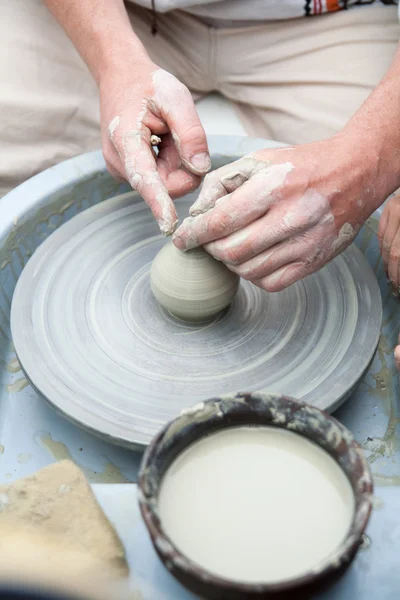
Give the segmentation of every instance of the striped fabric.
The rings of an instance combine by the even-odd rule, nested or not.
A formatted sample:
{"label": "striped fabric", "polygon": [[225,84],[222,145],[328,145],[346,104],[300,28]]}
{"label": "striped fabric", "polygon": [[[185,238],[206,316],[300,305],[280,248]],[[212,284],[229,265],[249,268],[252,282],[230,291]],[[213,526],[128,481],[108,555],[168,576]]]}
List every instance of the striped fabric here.
{"label": "striped fabric", "polygon": [[159,13],[164,13],[174,10],[182,10],[202,18],[237,21],[276,20],[295,18],[305,16],[311,16],[373,4],[375,2],[388,5],[398,4],[398,0],[152,0],[130,0],[148,9],[152,9]]}
{"label": "striped fabric", "polygon": [[[355,1],[347,0],[305,0],[304,6],[305,14],[306,16],[311,15],[316,15],[328,12],[332,12],[343,9],[347,9],[354,5],[363,5],[372,4],[375,0],[353,0]],[[383,4],[397,4],[399,0],[381,0]]]}

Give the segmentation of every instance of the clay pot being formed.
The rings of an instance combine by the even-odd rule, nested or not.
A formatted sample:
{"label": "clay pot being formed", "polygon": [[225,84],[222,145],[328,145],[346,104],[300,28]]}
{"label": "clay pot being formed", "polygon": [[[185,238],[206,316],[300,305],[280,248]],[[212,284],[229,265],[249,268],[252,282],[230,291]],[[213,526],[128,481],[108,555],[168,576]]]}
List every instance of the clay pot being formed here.
{"label": "clay pot being formed", "polygon": [[239,277],[227,269],[223,263],[216,260],[202,248],[198,248],[184,252],[176,248],[172,242],[168,242],[157,255],[152,264],[150,276],[153,294],[161,305],[173,315],[185,321],[201,321],[209,319],[219,313],[231,303],[239,287]]}

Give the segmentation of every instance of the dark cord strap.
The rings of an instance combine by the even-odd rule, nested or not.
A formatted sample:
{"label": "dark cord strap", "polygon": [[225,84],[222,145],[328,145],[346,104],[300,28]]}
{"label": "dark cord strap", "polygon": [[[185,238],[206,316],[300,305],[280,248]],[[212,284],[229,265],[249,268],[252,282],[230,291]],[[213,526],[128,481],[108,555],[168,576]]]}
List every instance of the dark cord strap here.
{"label": "dark cord strap", "polygon": [[158,28],[157,25],[157,16],[155,4],[155,0],[151,0],[152,12],[152,23],[151,32],[154,37],[157,33]]}

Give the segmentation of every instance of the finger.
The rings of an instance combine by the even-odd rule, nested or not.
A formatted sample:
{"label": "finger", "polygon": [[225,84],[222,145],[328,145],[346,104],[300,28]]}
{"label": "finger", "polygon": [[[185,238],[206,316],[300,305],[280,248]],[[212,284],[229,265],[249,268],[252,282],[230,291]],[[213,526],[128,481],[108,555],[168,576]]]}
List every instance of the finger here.
{"label": "finger", "polygon": [[185,171],[182,169],[166,174],[165,179],[160,170],[160,175],[166,187],[171,198],[179,198],[197,189],[201,182],[201,178]]}
{"label": "finger", "polygon": [[394,355],[396,367],[400,372],[400,345],[397,345],[394,351]]}
{"label": "finger", "polygon": [[105,161],[107,169],[113,178],[118,181],[122,182],[127,180],[121,172],[121,161],[118,153],[112,140],[112,135],[106,135],[102,130],[102,149],[103,157]]}
{"label": "finger", "polygon": [[261,253],[270,248],[274,247],[280,242],[292,240],[311,229],[321,221],[321,212],[314,202],[314,212],[298,211],[298,217],[295,222],[295,229],[288,218],[288,211],[282,211],[278,205],[273,206],[266,214],[234,233],[226,237],[207,244],[207,251],[213,256],[227,265],[231,264],[235,265],[243,263],[254,257],[259,257]]}
{"label": "finger", "polygon": [[128,180],[132,187],[139,192],[150,208],[162,232],[166,235],[171,235],[176,227],[177,215],[173,202],[157,170],[156,161],[150,143],[151,132],[148,128],[142,125],[140,129],[126,131],[121,137],[115,133],[112,140],[124,165]]}
{"label": "finger", "polygon": [[251,155],[237,161],[229,164],[207,175],[204,182],[198,198],[189,210],[190,216],[195,216],[206,212],[215,206],[220,198],[235,191],[251,178],[260,177],[267,173],[271,183],[272,176],[276,176],[276,187],[283,184],[287,174],[293,169],[293,165],[289,162],[278,164],[271,164],[264,160],[261,161]]}
{"label": "finger", "polygon": [[399,284],[400,284],[399,277],[400,250],[400,229],[398,229],[393,239],[390,249],[389,253],[388,274],[389,279],[398,294]]}
{"label": "finger", "polygon": [[381,255],[383,254],[383,240],[384,236],[387,226],[389,218],[389,207],[386,203],[386,205],[379,220],[377,238],[378,236],[378,239]]}
{"label": "finger", "polygon": [[231,193],[241,186],[258,170],[267,167],[267,163],[262,163],[250,157],[246,157],[235,162],[226,165],[206,175],[199,196],[189,210],[190,216],[195,216],[203,213],[215,206],[218,199],[226,195]]}
{"label": "finger", "polygon": [[164,169],[170,171],[170,172],[178,169],[182,167],[182,162],[178,152],[175,146],[171,133],[166,133],[168,134],[164,135],[161,142],[158,146],[159,150],[157,158],[158,163],[163,165]]}
{"label": "finger", "polygon": [[126,181],[126,178],[122,177],[118,169],[111,164],[110,163],[106,163],[107,169],[112,177],[118,182],[122,182],[121,183]]}
{"label": "finger", "polygon": [[172,198],[180,197],[194,190],[200,185],[201,177],[188,172],[185,168],[181,168],[181,160],[173,141],[171,134],[166,134],[163,138],[159,148],[159,153],[157,159],[157,169],[166,187],[168,192]]}
{"label": "finger", "polygon": [[383,238],[382,245],[382,255],[385,267],[386,272],[388,272],[389,263],[390,259],[390,252],[393,240],[397,232],[398,226],[398,220],[389,218],[388,221]]}
{"label": "finger", "polygon": [[269,292],[276,292],[281,291],[296,282],[311,274],[314,270],[312,266],[301,263],[292,263],[282,267],[273,273],[253,282],[257,286]]}
{"label": "finger", "polygon": [[272,165],[266,168],[262,173],[258,173],[232,193],[219,199],[216,205],[206,212],[195,217],[189,217],[183,222],[174,235],[174,243],[179,249],[186,250],[225,237],[245,227],[268,211],[278,197],[278,190],[283,183],[288,171],[286,165]]}
{"label": "finger", "polygon": [[[259,280],[273,273],[285,265],[296,262],[303,262],[304,250],[304,245],[297,243],[286,242],[279,243],[249,260],[239,265],[228,265],[228,268],[243,278],[250,281]],[[204,248],[211,254],[207,244]]]}
{"label": "finger", "polygon": [[204,175],[211,167],[211,163],[205,131],[201,123],[194,103],[191,94],[186,86],[185,86],[169,73],[160,69],[153,73],[153,82],[156,93],[157,104],[170,129],[178,152],[183,163],[190,172],[199,175]]}

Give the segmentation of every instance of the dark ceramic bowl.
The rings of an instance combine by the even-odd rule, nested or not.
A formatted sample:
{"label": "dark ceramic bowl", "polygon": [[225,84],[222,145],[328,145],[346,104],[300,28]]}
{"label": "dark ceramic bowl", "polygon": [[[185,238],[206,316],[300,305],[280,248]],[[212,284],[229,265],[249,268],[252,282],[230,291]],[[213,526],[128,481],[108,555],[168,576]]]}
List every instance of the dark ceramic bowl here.
{"label": "dark ceramic bowl", "polygon": [[[286,397],[259,393],[240,394],[211,399],[184,411],[178,418],[166,425],[149,446],[143,458],[139,480],[139,500],[141,512],[156,551],[167,569],[186,587],[202,597],[212,599],[242,600],[248,598],[278,598],[286,600],[290,598],[308,598],[311,594],[321,590],[341,576],[350,564],[357,552],[371,511],[372,480],[369,468],[360,448],[348,430],[332,417],[318,409]],[[164,532],[158,514],[158,497],[163,476],[173,461],[190,445],[204,436],[222,429],[241,425],[265,425],[288,429],[306,437],[327,451],[341,467],[348,478],[354,493],[355,509],[350,531],[338,549],[322,563],[320,568],[297,578],[272,584],[253,584],[233,582],[210,573],[184,556],[174,545]]]}

